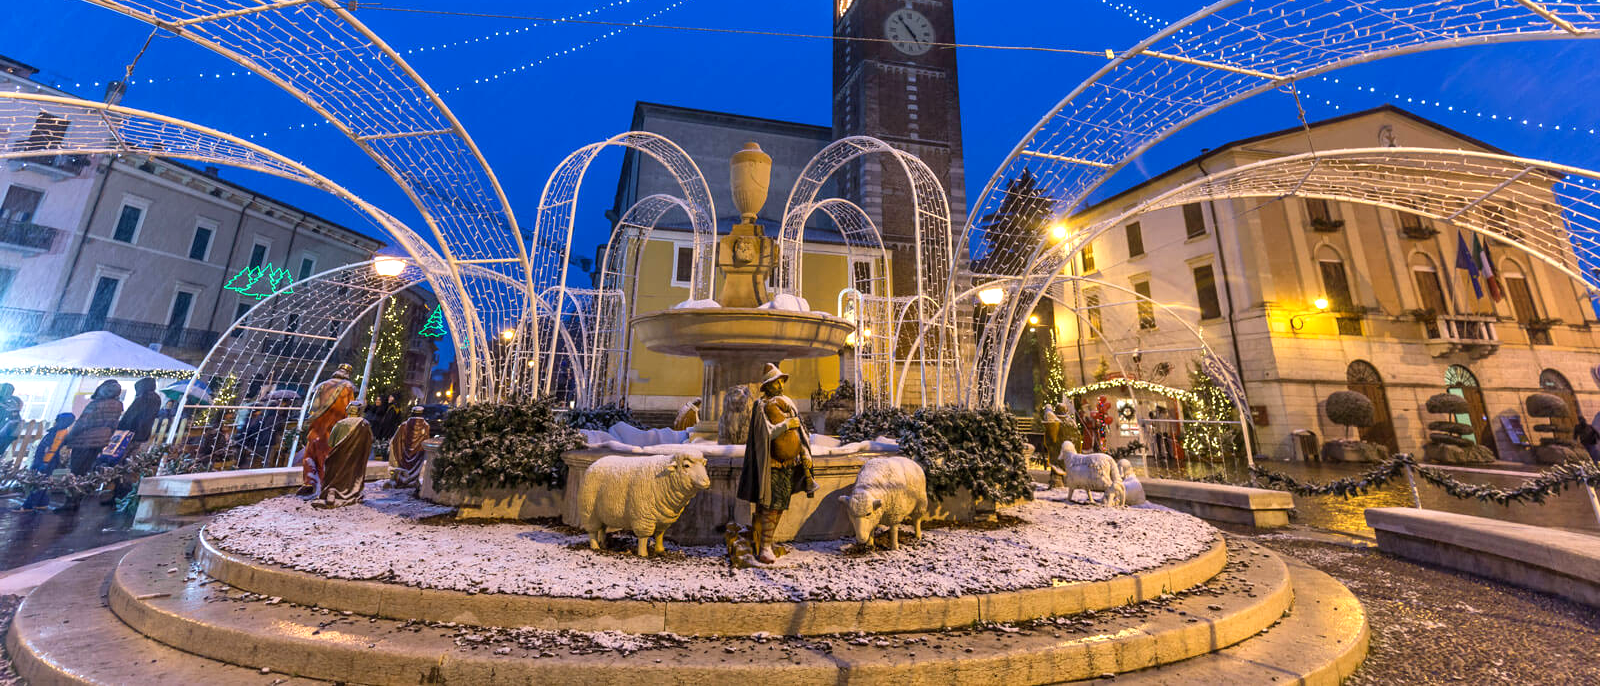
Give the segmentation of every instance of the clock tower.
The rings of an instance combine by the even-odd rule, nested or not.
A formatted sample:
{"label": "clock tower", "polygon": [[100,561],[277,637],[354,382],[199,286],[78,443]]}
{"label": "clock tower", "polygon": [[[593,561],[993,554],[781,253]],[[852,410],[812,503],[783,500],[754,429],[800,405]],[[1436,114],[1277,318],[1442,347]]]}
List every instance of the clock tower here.
{"label": "clock tower", "polygon": [[[836,139],[859,134],[878,138],[923,160],[938,177],[949,198],[952,226],[960,232],[966,217],[956,49],[933,45],[956,43],[953,0],[832,0],[835,37],[855,40],[834,40],[834,69],[833,134]],[[900,265],[912,265],[915,232],[909,180],[896,164],[880,155],[869,155],[842,169],[838,176],[840,195],[860,205],[878,226]],[[915,269],[894,269],[894,295],[915,293]]]}

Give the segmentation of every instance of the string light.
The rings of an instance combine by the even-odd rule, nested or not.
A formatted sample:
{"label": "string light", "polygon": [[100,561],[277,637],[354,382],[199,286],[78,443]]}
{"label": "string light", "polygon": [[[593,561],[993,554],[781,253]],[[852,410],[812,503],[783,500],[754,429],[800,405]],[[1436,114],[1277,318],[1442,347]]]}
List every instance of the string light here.
{"label": "string light", "polygon": [[189,379],[195,376],[195,372],[164,369],[142,369],[118,367],[75,367],[43,365],[0,369],[0,375],[53,375],[130,378]]}
{"label": "string light", "polygon": [[1124,387],[1158,394],[1177,399],[1186,403],[1199,403],[1200,397],[1190,391],[1143,380],[1121,378],[1105,380],[1066,390],[1063,396],[1076,396],[1093,394]]}

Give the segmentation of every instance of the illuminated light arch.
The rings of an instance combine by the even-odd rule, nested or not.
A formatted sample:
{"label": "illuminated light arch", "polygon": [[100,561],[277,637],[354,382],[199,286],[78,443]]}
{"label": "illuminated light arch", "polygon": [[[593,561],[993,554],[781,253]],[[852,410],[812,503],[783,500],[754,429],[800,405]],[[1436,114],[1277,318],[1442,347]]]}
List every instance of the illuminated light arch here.
{"label": "illuminated light arch", "polygon": [[[457,290],[443,287],[452,281],[447,264],[421,236],[400,221],[313,170],[264,147],[202,125],[150,112],[73,98],[0,91],[0,139],[18,140],[32,128],[36,115],[43,109],[69,122],[60,140],[53,143],[49,153],[118,154],[174,158],[246,169],[309,185],[336,196],[364,215],[395,241],[422,270],[440,298],[442,308],[450,323],[451,338],[462,359],[472,361],[484,356],[477,310]],[[0,160],[38,156],[40,152],[14,148],[0,151]],[[463,387],[473,388],[470,373]],[[462,366],[469,372],[476,366],[468,363]]]}
{"label": "illuminated light arch", "polygon": [[[1247,98],[1340,68],[1395,56],[1461,46],[1537,40],[1600,38],[1600,2],[1576,1],[1552,5],[1531,0],[1466,0],[1459,2],[1396,2],[1382,8],[1367,0],[1220,0],[1171,25],[1117,55],[1048,110],[1004,159],[974,203],[960,247],[967,248],[976,232],[974,220],[997,211],[1005,193],[1004,184],[1029,168],[1040,180],[1042,193],[1053,200],[1058,215],[1072,212],[1096,188],[1154,146],[1194,122]],[[1024,257],[1033,245],[992,245],[987,249],[1013,251]]]}
{"label": "illuminated light arch", "polygon": [[[779,242],[778,292],[801,296],[801,257],[803,253],[805,222],[811,212],[802,208],[818,207],[817,197],[826,181],[843,166],[864,155],[885,154],[896,162],[908,180],[912,194],[916,280],[917,293],[901,294],[898,298],[946,300],[954,295],[956,266],[948,197],[938,178],[923,161],[876,138],[865,136],[851,136],[831,143],[811,158],[797,179],[786,202]],[[917,329],[920,372],[926,378],[928,365],[934,367],[934,404],[943,404],[946,375],[959,376],[961,367],[954,313],[942,308],[933,309],[944,314],[944,319],[919,319]],[[902,382],[895,385],[898,403]],[[928,309],[918,307],[919,315]]]}
{"label": "illuminated light arch", "polygon": [[[1216,172],[1172,189],[1120,213],[1079,229],[1065,244],[1037,248],[1028,262],[1027,273],[1047,287],[1063,279],[1062,268],[1093,238],[1146,212],[1207,200],[1302,197],[1382,207],[1416,215],[1495,239],[1547,264],[1593,291],[1600,291],[1600,278],[1586,273],[1582,265],[1600,263],[1600,199],[1592,191],[1561,180],[1568,176],[1600,181],[1600,172],[1548,162],[1485,152],[1420,148],[1366,148],[1305,153],[1270,159]],[[1003,387],[1028,314],[1044,295],[1015,300],[1003,312],[1002,326],[990,328],[979,343],[979,360],[996,378],[995,385]],[[977,404],[993,404],[998,399],[991,397]]]}
{"label": "illuminated light arch", "polygon": [[[845,240],[847,255],[846,277],[847,288],[839,293],[836,314],[851,321],[858,327],[851,339],[850,363],[854,378],[863,391],[856,394],[857,412],[867,407],[865,389],[871,388],[873,406],[890,402],[893,385],[894,355],[898,329],[886,273],[891,267],[890,253],[885,247],[879,229],[863,209],[847,199],[829,198],[802,204],[789,210],[783,224],[804,227],[812,214],[819,212],[827,216]],[[866,293],[858,289],[853,267],[859,259],[871,263]]]}
{"label": "illuminated light arch", "polygon": [[[453,286],[481,320],[470,333],[474,338],[524,317],[527,298],[521,289],[507,289],[499,279],[465,278],[462,267],[469,264],[526,282],[529,261],[516,220],[498,180],[470,136],[442,100],[409,64],[339,3],[331,0],[284,1],[251,6],[181,0],[86,0],[91,3],[160,28],[203,47],[259,75],[309,107],[363,151],[405,192],[428,224]],[[515,390],[495,386],[491,359],[463,359],[464,384],[480,399]]]}
{"label": "illuminated light arch", "polygon": [[[715,205],[705,178],[690,156],[668,138],[649,132],[629,131],[583,147],[568,155],[549,176],[542,194],[532,243],[535,247],[529,270],[529,293],[542,288],[565,288],[568,263],[578,195],[588,168],[597,154],[611,147],[623,147],[651,157],[665,166],[682,192],[682,207],[688,214],[694,238],[694,256],[691,281],[691,299],[712,299],[716,240]],[[533,342],[535,358],[540,360],[543,392],[549,392],[552,382],[546,371],[553,371],[555,362],[553,337]],[[566,298],[556,298],[548,316],[562,317]],[[541,331],[548,328],[552,337],[559,328],[541,323],[534,327]],[[537,351],[540,346],[549,352],[541,354]]]}

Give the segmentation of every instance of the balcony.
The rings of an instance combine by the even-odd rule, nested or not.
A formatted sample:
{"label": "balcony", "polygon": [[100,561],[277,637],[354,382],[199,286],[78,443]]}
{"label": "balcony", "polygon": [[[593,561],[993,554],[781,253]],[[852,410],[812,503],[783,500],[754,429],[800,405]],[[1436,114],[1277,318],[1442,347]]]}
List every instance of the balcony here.
{"label": "balcony", "polygon": [[89,155],[73,154],[57,154],[53,155],[42,155],[37,157],[15,158],[8,161],[9,168],[13,171],[29,170],[61,180],[75,177],[82,173],[91,163]]}
{"label": "balcony", "polygon": [[48,253],[52,248],[59,230],[30,222],[10,219],[0,219],[0,248],[8,249],[30,254]]}
{"label": "balcony", "polygon": [[167,325],[110,318],[96,318],[82,313],[59,313],[50,319],[47,334],[52,337],[66,337],[89,331],[105,330],[141,345],[159,344],[165,347],[190,350],[207,350],[214,344],[220,335],[214,331],[165,326]]}
{"label": "balcony", "polygon": [[1426,346],[1431,356],[1440,357],[1455,353],[1464,353],[1475,359],[1486,357],[1496,352],[1501,344],[1495,329],[1496,317],[1492,315],[1445,314],[1420,317],[1427,340]]}

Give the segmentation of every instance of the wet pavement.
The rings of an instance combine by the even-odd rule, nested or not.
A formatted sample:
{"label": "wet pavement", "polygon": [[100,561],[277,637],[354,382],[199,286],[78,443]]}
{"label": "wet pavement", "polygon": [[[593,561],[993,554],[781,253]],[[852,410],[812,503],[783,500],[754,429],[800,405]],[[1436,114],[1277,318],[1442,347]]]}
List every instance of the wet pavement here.
{"label": "wet pavement", "polygon": [[[1600,535],[1600,524],[1584,490],[1572,487],[1540,504],[1516,504],[1508,506],[1455,498],[1420,478],[1417,484],[1423,508],[1490,518],[1532,525],[1559,528]],[[1371,507],[1411,507],[1415,504],[1403,475],[1381,488],[1371,490],[1365,495],[1347,499],[1336,496],[1294,496],[1296,507],[1292,520],[1294,524],[1372,537],[1374,532],[1365,524],[1364,510]],[[1369,464],[1285,462],[1262,462],[1260,466],[1302,481],[1323,483],[1361,474],[1374,468]],[[1469,470],[1452,468],[1446,471],[1458,481],[1503,487],[1512,487],[1533,476],[1538,470],[1532,466],[1510,463],[1496,463]],[[1243,482],[1249,479],[1242,465],[1237,467],[1196,464],[1186,466],[1191,478],[1225,469],[1230,481]]]}
{"label": "wet pavement", "polygon": [[16,497],[0,498],[0,572],[65,555],[147,535],[152,532],[131,531],[132,514],[115,514],[111,507],[99,505],[95,496],[86,498],[78,511],[70,513],[37,512],[18,512],[14,510],[19,501]]}

